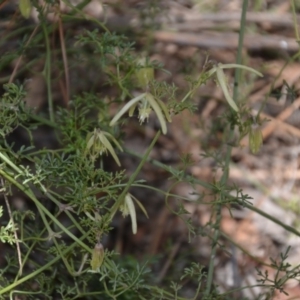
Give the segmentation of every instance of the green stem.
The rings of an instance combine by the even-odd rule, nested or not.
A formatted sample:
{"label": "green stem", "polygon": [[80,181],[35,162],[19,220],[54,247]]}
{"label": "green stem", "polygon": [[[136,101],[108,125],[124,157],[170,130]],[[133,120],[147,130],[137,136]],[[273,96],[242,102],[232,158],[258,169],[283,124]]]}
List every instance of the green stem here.
{"label": "green stem", "polygon": [[[285,224],[274,217],[259,209],[250,204],[238,199],[230,194],[226,192],[224,196],[229,199],[235,199],[238,203],[238,204],[251,210],[263,216],[268,219],[277,224],[286,230],[298,236],[300,236],[300,232],[298,231],[294,228],[290,226]],[[193,184],[202,186],[203,187],[209,190],[213,191],[215,190],[215,186],[211,184],[201,180],[195,178],[189,175],[185,174],[184,179],[188,182],[193,182]],[[158,167],[163,169],[168,172],[172,173],[173,169],[175,171],[173,167],[167,166],[160,162],[154,159],[148,158],[147,161]],[[134,152],[128,149],[124,149],[124,152],[127,153],[131,154],[131,155],[139,158],[142,159],[142,155],[134,153]]]}
{"label": "green stem", "polygon": [[[17,286],[33,278],[39,274],[43,271],[49,268],[54,264],[60,260],[61,258],[62,257],[58,256],[51,261],[46,264],[37,270],[22,278],[6,287],[2,288],[0,291],[0,295],[4,294],[8,292]],[[78,244],[74,243],[73,244],[63,251],[62,252],[63,255],[65,255],[75,247]],[[87,231],[80,239],[81,244],[82,243],[82,239],[83,240],[87,237],[89,233]]]}
{"label": "green stem", "polygon": [[241,200],[237,200],[240,205],[245,207],[253,211],[270,220],[276,224],[280,226],[286,230],[298,236],[300,236],[300,232],[298,231],[294,228],[290,226],[285,224],[274,217],[261,210],[254,206],[243,202]]}
{"label": "green stem", "polygon": [[[215,231],[213,237],[213,242],[208,271],[206,288],[205,292],[205,296],[209,297],[213,282],[214,267],[215,263],[215,259],[217,248],[217,242],[220,236],[220,227],[222,216],[222,205],[218,204],[216,207],[216,214],[215,227],[214,225]],[[241,19],[240,24],[240,29],[238,49],[237,58],[236,63],[240,65],[242,60],[242,49],[244,37],[244,32],[246,24],[246,15],[248,4],[248,0],[244,0],[243,3]],[[232,147],[228,146],[227,148],[225,162],[224,171],[220,183],[221,187],[227,184],[229,171],[229,167],[231,156]],[[237,101],[238,91],[238,84],[240,80],[241,69],[236,67],[235,72],[235,84],[234,89],[233,98],[235,102]],[[234,134],[233,129],[230,129],[228,133],[228,140],[231,140]],[[225,200],[226,196],[221,190],[220,197],[220,201]]]}
{"label": "green stem", "polygon": [[83,248],[92,254],[92,250],[87,246],[73,234],[55,218],[38,200],[33,193],[29,188],[24,186],[18,182],[13,178],[5,172],[2,170],[0,170],[0,174],[4,177],[10,182],[22,191],[34,202],[38,209],[50,218],[60,229],[75,241]]}
{"label": "green stem", "polygon": [[86,0],[82,1],[81,0],[79,4],[75,5],[72,4],[73,1],[65,0],[62,1],[68,6],[72,8],[72,10],[71,12],[67,14],[62,16],[62,21],[66,20],[66,21],[71,19],[72,20],[85,20],[87,19],[95,23],[106,32],[110,33],[109,29],[105,26],[103,22],[101,22],[96,18],[89,16],[91,17],[87,17],[87,13],[86,15],[82,10],[87,4],[91,2],[91,0]]}
{"label": "green stem", "polygon": [[[66,210],[63,210],[68,217],[80,232],[83,234],[86,232],[76,220],[73,216],[68,209],[64,209]],[[56,194],[54,192],[50,191],[46,193],[47,197],[51,200],[59,207],[60,207],[61,203],[53,196],[50,193]]]}
{"label": "green stem", "polygon": [[[23,238],[23,228],[24,218],[22,218],[21,228],[22,236],[20,239],[24,245],[26,245],[26,248],[28,248],[28,250],[23,259],[23,265],[24,267],[26,263],[29,258],[30,255],[33,249],[38,241],[45,241],[48,239],[46,238],[41,238],[44,234],[46,230],[46,228],[45,228],[41,231],[37,237],[27,238]],[[31,246],[27,246],[25,242],[28,241],[30,241],[32,238],[33,242]],[[19,278],[20,274],[18,273],[16,276],[14,281],[15,281]]]}
{"label": "green stem", "polygon": [[[236,64],[241,65],[242,63],[242,54],[243,46],[244,36],[246,25],[246,16],[248,5],[248,0],[244,0],[243,2],[241,19],[240,24],[240,28],[238,46],[236,61]],[[233,98],[235,102],[237,101],[238,91],[238,86],[240,81],[241,69],[236,67],[235,72],[235,81],[233,93]]]}
{"label": "green stem", "polygon": [[[210,190],[215,190],[214,185],[198,179],[196,179],[192,176],[185,174],[185,180],[190,182],[194,182]],[[163,169],[167,172],[170,173],[175,172],[176,170],[170,166],[168,166],[164,164],[157,160],[150,158],[148,158],[147,161],[153,165]],[[124,148],[123,147],[124,152],[129,154],[135,157],[142,159],[143,157],[143,155],[138,154],[128,149]]]}
{"label": "green stem", "polygon": [[298,29],[297,18],[295,3],[295,0],[292,0],[291,3],[292,10],[293,16],[294,29],[295,31],[296,40],[299,44],[300,40]]}
{"label": "green stem", "polygon": [[44,22],[42,22],[42,26],[41,24],[43,30],[46,48],[46,59],[45,63],[44,70],[43,72],[46,80],[47,89],[48,105],[50,120],[52,122],[56,121],[55,120],[54,115],[53,102],[51,84],[51,53],[49,41],[48,34],[46,26]]}
{"label": "green stem", "polygon": [[148,157],[153,148],[161,133],[158,131],[149,147],[146,152],[143,156],[141,161],[134,173],[131,175],[126,186],[111,209],[111,220],[115,214],[122,203],[124,201],[125,197],[140,171],[148,159]]}
{"label": "green stem", "polygon": [[21,174],[24,172],[19,168],[13,163],[12,162],[7,156],[0,152],[0,159],[1,159],[14,170],[19,174]]}

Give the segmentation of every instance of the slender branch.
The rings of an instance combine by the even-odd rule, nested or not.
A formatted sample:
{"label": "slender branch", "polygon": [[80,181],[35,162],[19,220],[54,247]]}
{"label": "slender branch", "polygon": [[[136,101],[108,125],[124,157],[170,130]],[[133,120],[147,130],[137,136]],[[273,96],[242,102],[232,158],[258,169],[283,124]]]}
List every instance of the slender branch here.
{"label": "slender branch", "polygon": [[19,272],[18,272],[21,277],[22,274],[23,266],[21,253],[19,241],[17,233],[17,230],[13,217],[9,202],[6,194],[5,185],[3,178],[1,176],[1,184],[3,188],[4,189],[3,194],[7,208],[8,213],[11,221],[13,225],[14,231],[15,240],[16,244],[18,257],[19,266]]}

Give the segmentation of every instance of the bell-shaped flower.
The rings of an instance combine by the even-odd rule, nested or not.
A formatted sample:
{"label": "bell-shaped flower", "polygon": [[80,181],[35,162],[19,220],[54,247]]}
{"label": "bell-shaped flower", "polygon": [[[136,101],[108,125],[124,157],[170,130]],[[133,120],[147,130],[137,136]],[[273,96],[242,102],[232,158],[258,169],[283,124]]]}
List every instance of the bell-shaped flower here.
{"label": "bell-shaped flower", "polygon": [[129,193],[126,194],[128,195],[126,195],[123,203],[121,204],[119,208],[122,213],[123,217],[130,215],[132,226],[133,235],[137,233],[137,224],[136,213],[134,204],[133,200],[135,201],[144,213],[148,219],[148,217],[147,213],[143,205],[133,196]]}
{"label": "bell-shaped flower", "polygon": [[151,93],[146,92],[141,94],[138,96],[130,100],[114,117],[110,122],[110,126],[112,126],[120,119],[122,115],[129,111],[129,116],[132,116],[137,106],[139,105],[139,112],[138,117],[141,124],[146,120],[148,120],[150,114],[153,110],[156,114],[160,123],[161,127],[163,133],[166,134],[167,130],[166,120],[171,123],[171,118],[169,114],[168,110],[166,106],[160,99],[156,99]]}
{"label": "bell-shaped flower", "polygon": [[259,72],[252,68],[243,65],[235,64],[222,64],[220,63],[216,65],[208,72],[208,77],[210,77],[216,74],[217,82],[218,82],[220,86],[229,105],[237,112],[239,111],[239,110],[236,104],[232,98],[229,92],[227,81],[226,77],[223,71],[223,69],[234,68],[238,68],[246,70],[254,73],[257,75],[262,77],[263,75]]}
{"label": "bell-shaped flower", "polygon": [[87,136],[86,141],[87,139],[86,153],[90,154],[91,158],[94,160],[99,156],[100,156],[104,153],[105,153],[109,152],[113,157],[117,164],[120,166],[120,162],[118,158],[112,145],[111,141],[115,144],[120,151],[124,151],[120,145],[117,141],[112,135],[107,132],[103,131],[98,128],[95,128],[93,132],[90,132]]}

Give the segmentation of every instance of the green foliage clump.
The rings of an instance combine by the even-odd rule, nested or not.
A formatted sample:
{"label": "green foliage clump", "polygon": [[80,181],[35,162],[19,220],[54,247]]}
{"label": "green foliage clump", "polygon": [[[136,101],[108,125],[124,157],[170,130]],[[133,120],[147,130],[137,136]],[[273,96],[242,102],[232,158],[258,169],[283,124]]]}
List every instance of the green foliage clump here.
{"label": "green foliage clump", "polygon": [[[47,95],[47,109],[30,109],[25,102],[26,93],[23,85],[15,83],[5,83],[0,101],[0,176],[2,180],[1,194],[6,201],[9,220],[0,230],[0,241],[8,244],[5,264],[0,271],[0,299],[13,299],[15,294],[30,299],[151,299],[185,299],[185,286],[192,282],[194,293],[191,299],[230,299],[231,291],[220,293],[214,282],[214,261],[217,249],[222,249],[220,224],[222,207],[230,209],[234,206],[252,208],[249,195],[244,195],[239,188],[228,184],[229,161],[232,146],[225,142],[216,152],[207,152],[203,155],[213,158],[223,171],[221,179],[215,182],[204,182],[188,174],[188,169],[193,163],[190,154],[182,157],[182,167],[175,168],[149,158],[150,154],[162,133],[167,135],[168,125],[176,115],[188,109],[192,114],[196,109],[192,98],[199,87],[214,76],[220,85],[228,104],[227,111],[220,119],[223,125],[225,139],[231,140],[234,129],[238,127],[239,139],[250,133],[250,142],[253,152],[258,152],[262,142],[258,134],[259,116],[254,120],[249,115],[249,109],[230,96],[223,68],[243,68],[261,76],[257,71],[238,64],[223,65],[217,64],[203,69],[197,78],[187,77],[189,88],[180,100],[176,85],[155,81],[155,70],[164,70],[161,64],[151,60],[135,50],[134,45],[126,36],[111,32],[99,21],[91,19],[89,24],[98,25],[98,30],[82,30],[73,37],[60,41],[62,49],[51,49],[50,36],[56,29],[56,25],[47,20],[48,11],[57,9],[56,1],[45,1],[44,7],[39,1],[20,1],[20,13],[27,18],[31,5],[39,12],[39,25],[29,25],[25,41],[20,41],[20,48],[14,53],[5,53],[0,59],[0,70],[8,68],[10,63],[21,55],[27,67],[19,70],[18,77],[40,59],[44,65],[40,75],[45,79]],[[131,188],[155,189],[137,178],[147,161],[168,173],[171,185],[168,191],[156,190],[164,196],[166,206],[186,224],[186,229],[190,240],[197,235],[205,235],[212,240],[210,260],[206,266],[193,262],[183,267],[179,276],[159,285],[150,260],[142,264],[135,256],[122,257],[105,247],[104,239],[112,233],[116,214],[121,211],[124,217],[130,216],[133,234],[138,232],[137,210],[141,210],[148,218],[146,209],[141,202],[130,193]],[[137,116],[142,126],[154,112],[160,126],[144,154],[133,153],[124,147],[124,130],[128,123],[128,117]],[[103,81],[89,90],[77,92],[75,88],[66,86],[66,104],[56,103],[54,86],[57,81],[71,77],[79,64],[94,66]],[[172,194],[175,187],[184,182],[193,188],[198,185],[205,188],[212,201],[206,202],[204,193],[192,202],[201,205],[211,205],[212,217],[205,228],[197,227],[184,204],[192,199]],[[279,264],[274,261],[272,266],[285,274],[278,273],[275,280],[270,280],[267,274],[258,273],[262,278],[260,283],[270,287],[270,291],[282,290],[286,280],[298,276],[298,269],[284,263],[287,257],[288,250]],[[69,26],[82,20],[74,14],[80,12],[80,7],[70,5],[70,15],[58,15],[60,25]],[[122,150],[127,154],[138,159],[138,166],[131,172],[122,166]],[[25,206],[10,213],[10,198],[21,192],[26,201]],[[36,131],[44,129],[45,139],[53,140],[56,147],[40,146],[35,137]],[[11,140],[18,130],[23,130],[29,138],[19,145]],[[73,76],[80,86],[86,78]],[[150,12],[159,13],[151,6]],[[0,205],[0,218],[4,208]],[[52,74],[59,70],[57,78]],[[68,70],[67,57],[71,63]],[[107,161],[114,167],[108,168]],[[270,218],[266,213],[256,211]],[[35,32],[29,37],[29,31]]]}

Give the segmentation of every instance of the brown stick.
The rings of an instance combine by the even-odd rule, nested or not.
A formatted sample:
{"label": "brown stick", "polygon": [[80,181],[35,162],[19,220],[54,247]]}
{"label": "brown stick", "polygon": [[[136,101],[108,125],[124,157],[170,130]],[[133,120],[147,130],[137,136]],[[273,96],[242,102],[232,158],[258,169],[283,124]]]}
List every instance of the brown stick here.
{"label": "brown stick", "polygon": [[[199,33],[195,34],[191,33],[178,33],[163,31],[158,31],[154,33],[154,38],[158,41],[168,43],[174,43],[179,45],[188,46],[195,46],[201,48],[216,48],[237,49],[238,45],[238,34],[234,33],[225,33],[211,32]],[[291,52],[295,52],[299,51],[299,46],[295,39],[278,36],[274,35],[264,36],[258,35],[252,34],[254,35],[246,35],[244,43],[246,49],[252,50],[271,49],[283,50]]]}

